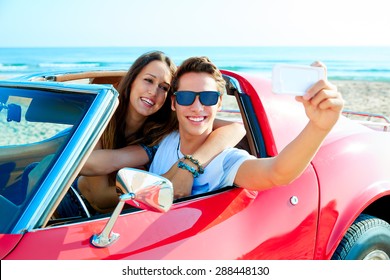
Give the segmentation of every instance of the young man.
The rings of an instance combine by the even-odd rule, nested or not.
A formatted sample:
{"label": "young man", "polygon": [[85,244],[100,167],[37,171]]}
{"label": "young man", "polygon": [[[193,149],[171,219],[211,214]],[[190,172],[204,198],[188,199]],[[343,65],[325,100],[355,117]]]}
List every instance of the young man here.
{"label": "young man", "polygon": [[[309,122],[300,134],[276,156],[271,158],[256,158],[245,151],[231,148],[225,150],[208,163],[200,162],[192,156],[195,150],[202,145],[210,135],[217,112],[220,108],[225,85],[222,75],[216,66],[206,57],[194,57],[185,60],[179,68],[172,84],[174,94],[171,98],[171,108],[176,112],[179,123],[179,130],[166,136],[160,144],[151,166],[150,171],[164,176],[170,179],[183,171],[192,173],[194,179],[193,184],[174,184],[175,198],[206,192],[234,184],[238,186],[254,190],[262,190],[277,186],[288,184],[298,177],[306,168],[316,153],[326,136],[338,120],[344,103],[342,98],[335,86],[326,81],[317,82],[303,97],[296,97],[297,101],[301,102],[304,106]],[[176,168],[168,169],[178,161]],[[317,62],[315,66],[325,67]]]}

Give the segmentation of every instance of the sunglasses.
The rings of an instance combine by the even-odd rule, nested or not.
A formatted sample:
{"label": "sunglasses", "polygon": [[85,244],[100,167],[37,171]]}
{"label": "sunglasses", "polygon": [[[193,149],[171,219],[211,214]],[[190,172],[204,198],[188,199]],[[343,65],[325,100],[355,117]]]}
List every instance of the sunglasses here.
{"label": "sunglasses", "polygon": [[199,96],[199,99],[202,105],[207,106],[212,106],[217,104],[218,103],[218,99],[221,94],[220,92],[216,91],[204,91],[200,92],[186,91],[178,91],[173,94],[176,96],[176,101],[179,105],[184,106],[188,106],[194,103],[196,96]]}

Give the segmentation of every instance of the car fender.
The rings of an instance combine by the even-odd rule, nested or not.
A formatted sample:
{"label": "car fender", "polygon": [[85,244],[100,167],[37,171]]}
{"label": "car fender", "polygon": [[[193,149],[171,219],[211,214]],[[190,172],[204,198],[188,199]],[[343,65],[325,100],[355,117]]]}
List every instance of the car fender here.
{"label": "car fender", "polygon": [[[316,258],[321,259],[329,259],[350,226],[357,217],[361,213],[371,204],[382,197],[390,195],[390,149],[380,149],[390,143],[390,134],[371,130],[364,127],[358,127],[353,134],[354,126],[346,121],[340,125],[324,144],[313,160],[313,164],[319,179],[320,193],[320,206]],[[371,168],[375,163],[375,169]],[[373,146],[378,148],[373,150]]]}
{"label": "car fender", "polygon": [[0,234],[0,259],[4,259],[16,246],[22,238],[24,236],[21,234]]}

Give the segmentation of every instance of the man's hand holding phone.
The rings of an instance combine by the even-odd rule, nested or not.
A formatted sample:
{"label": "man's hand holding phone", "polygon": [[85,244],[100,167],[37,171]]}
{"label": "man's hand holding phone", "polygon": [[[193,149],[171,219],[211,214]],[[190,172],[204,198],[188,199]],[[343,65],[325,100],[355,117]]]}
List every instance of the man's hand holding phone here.
{"label": "man's hand holding phone", "polygon": [[316,62],[309,66],[279,64],[275,65],[273,72],[272,87],[275,94],[283,94],[296,95],[295,99],[303,104],[307,115],[312,125],[323,131],[327,131],[332,128],[337,121],[341,113],[344,103],[340,92],[338,92],[337,87],[328,81],[326,75],[326,66],[320,62]]}

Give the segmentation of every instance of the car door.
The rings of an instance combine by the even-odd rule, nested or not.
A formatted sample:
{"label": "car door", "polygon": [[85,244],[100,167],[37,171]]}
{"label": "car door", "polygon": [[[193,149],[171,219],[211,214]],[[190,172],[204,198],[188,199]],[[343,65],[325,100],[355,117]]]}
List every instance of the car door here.
{"label": "car door", "polygon": [[[0,121],[2,129],[2,136],[0,142],[0,219],[1,244],[10,240],[16,240],[26,233],[43,227],[51,217],[56,205],[65,193],[74,179],[77,175],[82,163],[93,148],[118,104],[118,93],[111,86],[80,85],[49,82],[10,81],[0,81]],[[14,247],[7,243],[1,250],[2,258]]]}
{"label": "car door", "polygon": [[96,248],[91,242],[93,235],[100,234],[110,217],[34,230],[27,232],[17,246],[7,258],[40,259],[312,259],[315,242],[318,192],[313,171],[310,167],[297,181],[290,185],[262,192],[250,191],[239,188],[234,188],[175,203],[171,209],[165,213],[141,210],[128,212],[124,211],[115,224],[113,231],[120,235],[117,241],[103,248]]}
{"label": "car door", "polygon": [[100,234],[111,216],[99,217],[41,228],[33,228],[24,233],[22,240],[6,258],[43,259],[296,259],[311,259],[313,255],[316,235],[318,203],[318,187],[314,169],[310,166],[293,184],[270,190],[259,192],[234,187],[196,197],[191,197],[174,203],[171,209],[165,213],[142,210],[124,210],[114,225],[113,231],[120,236],[113,244],[99,248],[90,243],[93,236]]}

